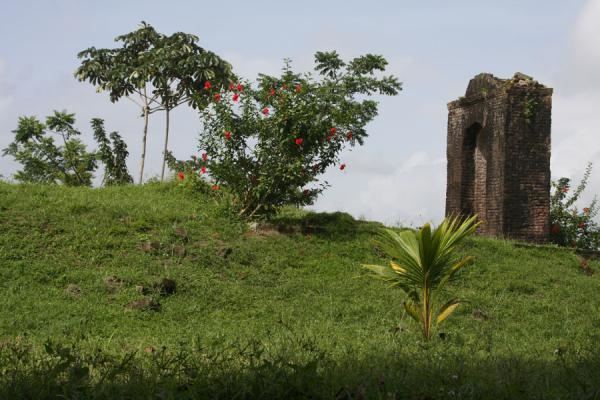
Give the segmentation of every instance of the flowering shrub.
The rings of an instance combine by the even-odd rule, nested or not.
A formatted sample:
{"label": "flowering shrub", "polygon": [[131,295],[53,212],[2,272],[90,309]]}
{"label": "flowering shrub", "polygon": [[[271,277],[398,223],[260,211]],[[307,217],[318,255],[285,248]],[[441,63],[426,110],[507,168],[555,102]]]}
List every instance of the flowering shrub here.
{"label": "flowering shrub", "polygon": [[180,161],[175,159],[171,152],[167,152],[166,159],[167,164],[171,170],[175,172],[175,177],[176,181],[179,186],[187,188],[204,193],[210,193],[210,185],[202,177],[207,171],[205,164],[207,160],[205,153],[200,158],[196,156],[192,156],[190,160]]}
{"label": "flowering shrub", "polygon": [[[344,148],[362,144],[367,135],[365,127],[377,114],[377,102],[367,98],[374,93],[396,95],[402,86],[394,76],[376,77],[375,72],[384,71],[387,62],[383,57],[369,54],[354,59],[347,64],[334,52],[316,52],[315,59],[318,79],[309,74],[300,75],[292,72],[288,59],[280,77],[260,75],[257,87],[231,83],[228,90],[220,91],[206,82],[200,90],[214,91],[212,104],[201,112],[204,128],[199,137],[200,149],[207,154],[199,160],[194,173],[205,176],[202,171],[208,175],[215,191],[226,186],[233,196],[233,203],[240,215],[248,218],[271,213],[284,204],[310,205],[327,186],[327,182],[320,182],[318,178],[329,166],[340,163],[339,154]],[[343,171],[347,164],[341,163],[338,168]]]}
{"label": "flowering shrub", "polygon": [[581,182],[575,190],[571,190],[570,179],[564,177],[552,182],[552,187],[550,217],[550,238],[552,242],[563,246],[567,246],[593,250],[600,249],[600,228],[594,219],[598,214],[599,210],[598,202],[595,198],[591,204],[580,211],[575,207],[575,204],[586,187],[592,168],[591,162],[587,167],[583,178]]}

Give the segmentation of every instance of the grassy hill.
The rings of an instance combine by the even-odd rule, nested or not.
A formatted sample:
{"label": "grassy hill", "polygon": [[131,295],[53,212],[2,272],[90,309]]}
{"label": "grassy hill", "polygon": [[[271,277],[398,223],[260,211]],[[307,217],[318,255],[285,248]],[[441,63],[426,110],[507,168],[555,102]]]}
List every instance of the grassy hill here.
{"label": "grassy hill", "polygon": [[[359,264],[385,262],[370,243],[381,224],[355,220],[344,213],[320,214],[288,209],[268,226],[253,230],[230,214],[221,200],[188,192],[170,184],[91,189],[0,184],[0,398],[382,398],[436,399],[441,398],[600,398],[600,274],[582,274],[579,260],[571,251],[550,247],[524,248],[508,241],[472,237],[460,251],[476,256],[476,263],[465,271],[451,290],[466,301],[432,342],[422,342],[417,327],[402,314],[402,294],[365,275]],[[600,271],[600,261],[590,261],[591,270]]]}

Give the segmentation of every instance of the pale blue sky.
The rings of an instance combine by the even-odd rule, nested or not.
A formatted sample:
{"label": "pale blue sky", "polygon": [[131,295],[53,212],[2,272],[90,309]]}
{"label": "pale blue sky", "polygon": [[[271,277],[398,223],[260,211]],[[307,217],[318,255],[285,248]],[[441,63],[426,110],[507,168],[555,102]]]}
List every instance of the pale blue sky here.
{"label": "pale blue sky", "polygon": [[[506,79],[519,70],[554,88],[552,173],[555,177],[567,174],[579,177],[588,159],[598,164],[589,192],[600,192],[600,118],[597,111],[600,107],[600,27],[600,1],[463,1],[278,1],[172,1],[2,1],[0,16],[0,149],[10,142],[19,114],[45,116],[54,109],[66,109],[77,114],[80,129],[89,134],[89,119],[96,116],[104,118],[108,129],[122,132],[131,150],[129,164],[134,176],[138,170],[141,124],[134,105],[125,100],[112,105],[105,94],[97,94],[91,85],[77,82],[72,74],[78,64],[76,53],[89,46],[104,47],[114,46],[113,37],[132,30],[143,19],[165,34],[180,30],[200,36],[200,44],[229,60],[240,75],[253,80],[258,72],[277,73],[284,57],[292,58],[298,71],[310,70],[315,51],[337,49],[346,59],[369,52],[382,54],[390,61],[389,70],[404,82],[404,91],[395,98],[381,98],[380,115],[369,127],[370,136],[364,146],[344,155],[348,168],[343,172],[333,168],[326,176],[333,185],[315,205],[318,210],[347,210],[354,215],[389,222],[418,223],[444,215],[445,177],[446,103],[462,95],[470,78],[483,71]],[[186,158],[195,152],[199,126],[195,112],[181,108],[174,114],[172,148],[178,157]],[[151,120],[147,167],[148,177],[159,173],[163,120],[159,117]],[[0,157],[0,175],[9,176],[18,168],[12,160]]]}

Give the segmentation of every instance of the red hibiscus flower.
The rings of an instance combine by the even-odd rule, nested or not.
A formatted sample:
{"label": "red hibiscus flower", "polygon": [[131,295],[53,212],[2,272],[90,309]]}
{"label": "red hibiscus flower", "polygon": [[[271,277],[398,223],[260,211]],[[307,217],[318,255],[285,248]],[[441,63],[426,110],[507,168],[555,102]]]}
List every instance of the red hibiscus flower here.
{"label": "red hibiscus flower", "polygon": [[296,84],[295,87],[295,89],[296,93],[300,93],[302,89],[302,86],[300,84]]}
{"label": "red hibiscus flower", "polygon": [[238,84],[237,86],[237,90],[240,92],[242,92],[244,88],[242,84]]}
{"label": "red hibiscus flower", "polygon": [[183,172],[178,172],[177,176],[179,181],[183,181],[185,178],[185,176]]}
{"label": "red hibiscus flower", "polygon": [[264,115],[268,115],[270,111],[269,112],[269,108],[265,107],[262,111],[262,112]]}
{"label": "red hibiscus flower", "polygon": [[233,82],[230,82],[229,85],[229,90],[232,91],[235,89],[235,86]]}
{"label": "red hibiscus flower", "polygon": [[224,135],[226,139],[226,140],[230,140],[231,138],[231,133],[230,131],[226,131],[225,130]]}
{"label": "red hibiscus flower", "polygon": [[336,133],[336,129],[337,128],[333,127],[331,128],[330,129],[330,134],[333,135]]}
{"label": "red hibiscus flower", "polygon": [[201,168],[201,172],[202,174],[206,173],[207,170],[205,166],[202,166]]}
{"label": "red hibiscus flower", "polygon": [[353,134],[350,130],[349,132],[347,132],[346,136],[348,140],[351,140],[353,136]]}
{"label": "red hibiscus flower", "polygon": [[233,101],[236,102],[239,100],[239,95],[238,93],[234,93],[233,97],[232,98]]}
{"label": "red hibiscus flower", "polygon": [[269,96],[274,96],[276,93],[275,89],[273,88],[271,88],[269,92]]}
{"label": "red hibiscus flower", "polygon": [[340,166],[340,170],[344,170],[346,168],[346,164],[344,163],[343,162]]}
{"label": "red hibiscus flower", "polygon": [[216,93],[213,97],[215,102],[218,102],[216,103],[220,102],[221,96],[219,93]]}
{"label": "red hibiscus flower", "polygon": [[302,138],[299,138],[295,139],[295,144],[298,145],[302,145],[303,141],[303,139]]}
{"label": "red hibiscus flower", "polygon": [[214,191],[219,190],[220,188],[220,186],[216,184],[212,185],[211,189]]}
{"label": "red hibiscus flower", "polygon": [[204,84],[204,89],[207,90],[211,89],[212,85],[211,85],[210,81],[206,81]]}
{"label": "red hibiscus flower", "polygon": [[201,157],[202,157],[202,159],[203,161],[207,161],[208,157],[207,153],[204,152]]}

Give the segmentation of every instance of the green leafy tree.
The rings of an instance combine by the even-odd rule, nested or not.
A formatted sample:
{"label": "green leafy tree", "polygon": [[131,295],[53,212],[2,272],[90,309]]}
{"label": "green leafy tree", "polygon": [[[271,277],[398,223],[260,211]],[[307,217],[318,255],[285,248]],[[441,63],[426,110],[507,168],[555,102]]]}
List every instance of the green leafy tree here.
{"label": "green leafy tree", "polygon": [[127,145],[122,139],[118,132],[114,131],[110,133],[110,141],[107,135],[104,126],[104,121],[99,118],[93,118],[91,123],[94,133],[94,137],[99,146],[98,151],[98,159],[102,161],[105,167],[104,177],[102,182],[105,186],[129,184],[134,182],[127,169],[126,160],[128,156]]}
{"label": "green leafy tree", "polygon": [[552,182],[552,190],[550,208],[550,240],[559,245],[594,250],[600,249],[600,227],[594,219],[598,214],[600,207],[596,197],[587,207],[583,207],[580,211],[575,205],[586,188],[592,169],[592,163],[588,163],[584,176],[578,186],[573,190],[571,190],[569,178],[564,177]]}
{"label": "green leafy tree", "polygon": [[82,59],[81,65],[76,69],[75,76],[81,81],[88,81],[97,87],[98,92],[107,90],[113,103],[124,97],[128,98],[139,107],[144,121],[140,167],[139,183],[142,182],[145,163],[147,136],[149,116],[152,112],[159,110],[162,106],[157,100],[158,95],[152,95],[149,88],[153,75],[152,58],[152,51],[156,42],[160,39],[161,35],[150,25],[142,22],[140,28],[132,32],[116,37],[115,41],[122,42],[122,47],[115,49],[98,49],[91,47],[79,53],[78,58]]}
{"label": "green leafy tree", "polygon": [[143,22],[137,30],[117,37],[114,41],[121,42],[121,47],[112,49],[98,49],[91,47],[79,53],[78,57],[83,60],[74,75],[81,81],[88,81],[97,87],[98,91],[108,91],[112,103],[126,97],[139,106],[144,121],[140,167],[139,183],[143,182],[149,115],[159,111],[166,111],[165,146],[167,146],[170,120],[170,110],[186,102],[196,109],[207,103],[207,92],[203,91],[205,81],[209,79],[224,84],[229,81],[231,66],[212,53],[205,50],[196,44],[198,37],[182,33],[166,36],[158,32],[149,24]]}
{"label": "green leafy tree", "polygon": [[231,65],[212,52],[204,49],[197,44],[198,40],[197,36],[180,32],[168,36],[162,37],[155,47],[153,60],[156,70],[152,83],[154,87],[153,93],[157,95],[159,100],[166,115],[166,119],[161,177],[163,181],[168,154],[168,148],[170,117],[170,111],[182,104],[187,104],[193,108],[201,109],[207,106],[211,100],[210,93],[204,86],[208,80],[212,86],[222,88],[237,78],[232,73]]}
{"label": "green leafy tree", "polygon": [[[78,137],[81,133],[74,128],[75,116],[65,111],[61,112],[55,111],[53,115],[47,117],[45,123],[40,122],[36,117],[20,117],[17,129],[13,131],[16,139],[3,151],[3,155],[10,155],[23,165],[23,169],[15,173],[15,179],[22,182],[33,183],[60,183],[70,186],[91,186],[94,171],[97,167],[95,153],[87,151],[85,146]],[[59,139],[61,144],[55,143],[55,138]]]}
{"label": "green leafy tree", "polygon": [[377,245],[392,259],[389,265],[362,265],[377,277],[404,291],[408,298],[404,302],[404,308],[408,315],[420,324],[423,336],[427,340],[431,337],[434,327],[442,323],[460,305],[460,299],[454,298],[441,304],[440,294],[448,282],[455,278],[457,273],[472,262],[472,256],[460,257],[456,255],[456,248],[465,238],[475,232],[478,224],[476,215],[462,221],[459,217],[447,218],[434,230],[427,224],[417,231],[407,230],[400,232],[385,230]]}
{"label": "green leafy tree", "polygon": [[[226,92],[214,87],[207,88],[213,95],[213,103],[202,111],[203,130],[200,134],[200,147],[203,151],[202,166],[211,177],[216,188],[227,187],[232,193],[240,215],[249,218],[272,213],[284,204],[309,205],[327,186],[327,182],[320,182],[319,177],[327,168],[339,162],[339,153],[347,146],[362,145],[367,135],[365,127],[377,114],[377,102],[368,97],[373,94],[396,95],[402,86],[394,76],[377,77],[376,72],[384,71],[387,63],[383,57],[370,54],[356,58],[347,64],[334,52],[317,52],[315,57],[317,76],[293,73],[288,60],[280,77],[260,75],[257,88],[239,84],[231,84]],[[347,166],[343,163],[338,167],[342,170]]]}

